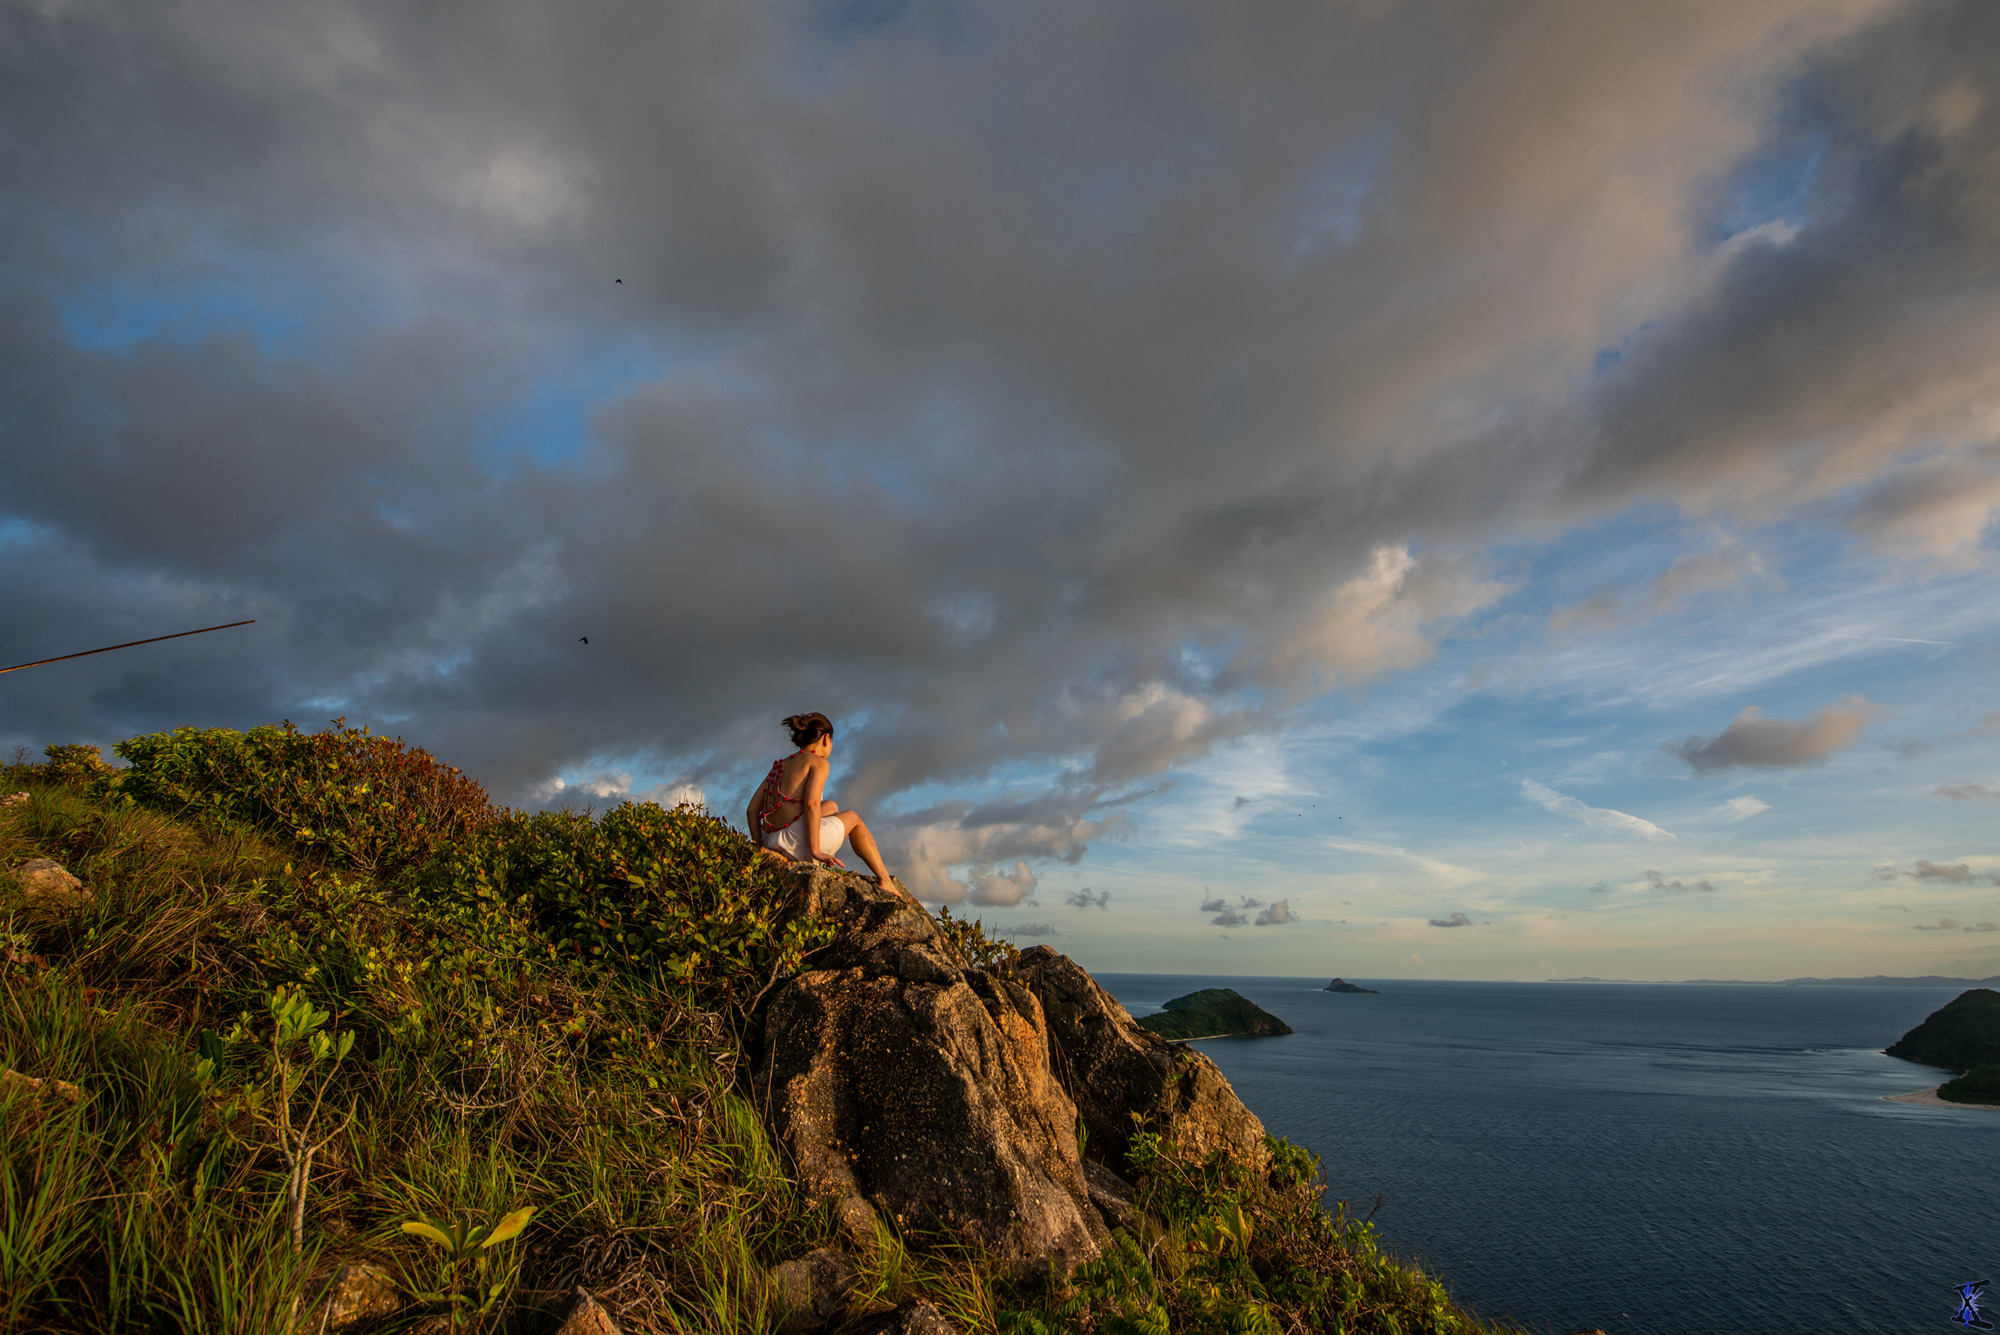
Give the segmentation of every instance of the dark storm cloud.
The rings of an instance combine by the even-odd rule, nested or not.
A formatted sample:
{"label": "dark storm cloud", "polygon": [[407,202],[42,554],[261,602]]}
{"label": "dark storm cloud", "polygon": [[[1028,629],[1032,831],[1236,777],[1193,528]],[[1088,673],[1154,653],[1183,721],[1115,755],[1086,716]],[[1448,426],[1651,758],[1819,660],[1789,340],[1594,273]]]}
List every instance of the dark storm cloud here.
{"label": "dark storm cloud", "polygon": [[[1146,4],[913,7],[864,32],[787,5],[593,6],[195,0],[177,6],[14,6],[0,26],[0,539],[9,661],[248,615],[259,626],[3,686],[8,735],[36,742],[338,713],[401,731],[522,801],[562,769],[618,764],[697,784],[731,817],[796,709],[835,717],[839,797],[864,809],[921,894],[1011,905],[1032,893],[1036,866],[1123,831],[1122,786],[1272,723],[1304,695],[1425,660],[1438,636],[1504,595],[1480,554],[1493,537],[1593,522],[1635,500],[1761,516],[1818,505],[1882,548],[1956,562],[1995,496],[1988,423],[2000,396],[1999,18],[1992,6],[1729,0],[1638,8],[1524,3],[1240,9]],[[1818,152],[1804,203],[1725,241],[1758,161]],[[1031,774],[1028,796],[979,804],[933,800],[938,787]],[[636,367],[607,387],[563,387],[622,357]],[[535,405],[573,390],[576,420],[549,426]]]}
{"label": "dark storm cloud", "polygon": [[1824,764],[1831,754],[1852,744],[1881,710],[1858,696],[1821,710],[1810,719],[1796,721],[1764,717],[1758,707],[1745,707],[1723,731],[1712,737],[1693,736],[1664,749],[1685,762],[1697,775],[1735,767],[1784,768]]}

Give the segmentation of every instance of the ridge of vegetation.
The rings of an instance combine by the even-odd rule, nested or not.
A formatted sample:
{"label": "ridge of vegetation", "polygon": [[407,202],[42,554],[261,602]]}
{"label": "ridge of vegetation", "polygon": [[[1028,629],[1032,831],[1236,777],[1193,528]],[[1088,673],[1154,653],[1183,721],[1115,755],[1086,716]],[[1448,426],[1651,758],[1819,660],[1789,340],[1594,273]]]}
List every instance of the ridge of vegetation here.
{"label": "ridge of vegetation", "polygon": [[[749,841],[701,809],[626,802],[601,816],[494,807],[476,782],[419,751],[336,720],[331,728],[183,729],[120,742],[116,769],[90,747],[50,746],[46,763],[0,767],[0,1070],[0,1327],[8,1330],[229,1332],[319,1329],[318,1304],[343,1263],[383,1266],[409,1301],[375,1329],[551,1331],[576,1286],[595,1293],[631,1332],[772,1332],[783,1318],[770,1269],[845,1238],[831,1208],[800,1193],[737,1083],[745,1023],[765,989],[803,966],[831,929],[787,912],[777,876]],[[1369,1225],[1320,1208],[1316,1160],[1278,1141],[1269,1177],[1141,1133],[1125,1171],[1139,1188],[1138,1222],[1073,1277],[1035,1282],[952,1237],[905,1235],[881,1221],[848,1307],[857,1315],[921,1295],[960,1330],[1073,1335],[1229,1331],[1474,1332],[1496,1330],[1455,1306],[1442,1286],[1382,1252]],[[1003,968],[1012,950],[963,919],[946,929],[985,964]],[[38,890],[24,868],[50,858],[83,882],[68,894]]]}
{"label": "ridge of vegetation", "polygon": [[1978,987],[1964,992],[1935,1012],[1884,1051],[1887,1055],[1962,1072],[1958,1077],[1938,1087],[1938,1096],[1944,1100],[1973,1104],[2000,1104],[2000,992]]}

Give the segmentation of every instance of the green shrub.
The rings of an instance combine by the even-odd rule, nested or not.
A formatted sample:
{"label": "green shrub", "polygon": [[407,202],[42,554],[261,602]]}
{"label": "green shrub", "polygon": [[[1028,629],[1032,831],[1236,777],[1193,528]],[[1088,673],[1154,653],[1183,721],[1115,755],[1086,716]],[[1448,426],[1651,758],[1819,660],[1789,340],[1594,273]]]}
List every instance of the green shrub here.
{"label": "green shrub", "polygon": [[1394,1332],[1398,1335],[1466,1335],[1494,1329],[1455,1304],[1441,1285],[1379,1250],[1371,1225],[1348,1219],[1343,1202],[1331,1215],[1320,1204],[1324,1187],[1316,1156],[1277,1137],[1267,1140],[1271,1162],[1261,1172],[1221,1151],[1197,1156],[1158,1133],[1142,1132],[1133,1137],[1129,1167],[1137,1186],[1138,1222],[1132,1231],[1119,1230],[1099,1257],[1077,1269],[1067,1284],[1000,1312],[997,1325],[1010,1335],[1165,1335],[1182,1332],[1227,1332],[1250,1335],[1297,1331]]}
{"label": "green shrub", "polygon": [[1019,952],[1012,942],[996,937],[987,937],[982,923],[977,918],[957,918],[952,915],[948,905],[941,907],[936,920],[943,934],[972,966],[981,969],[1004,969]]}
{"label": "green shrub", "polygon": [[627,802],[595,820],[578,812],[508,813],[484,824],[473,836],[442,851],[421,877],[421,897],[499,955],[527,952],[610,967],[667,989],[693,1009],[741,1015],[775,981],[797,970],[808,952],[832,938],[830,925],[787,914],[776,868],[741,835],[699,807]]}
{"label": "green shrub", "polygon": [[221,816],[287,836],[303,848],[388,882],[423,865],[442,846],[465,838],[498,815],[481,786],[457,769],[441,765],[429,753],[335,719],[323,733],[304,734],[288,721],[242,733],[226,729],[185,728],[127,739],[113,748],[129,767],[100,778],[103,789],[164,810]]}

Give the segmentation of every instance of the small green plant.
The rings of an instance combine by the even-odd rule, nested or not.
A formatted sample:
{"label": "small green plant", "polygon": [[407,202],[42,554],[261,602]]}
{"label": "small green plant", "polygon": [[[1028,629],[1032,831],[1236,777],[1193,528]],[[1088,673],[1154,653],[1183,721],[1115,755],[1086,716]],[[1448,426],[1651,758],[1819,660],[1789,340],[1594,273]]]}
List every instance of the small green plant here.
{"label": "small green plant", "polygon": [[988,937],[979,919],[953,917],[948,905],[940,908],[937,921],[944,936],[974,967],[989,970],[1003,968],[1019,953],[1013,943],[998,937]]}
{"label": "small green plant", "polygon": [[[230,1121],[240,1109],[275,1136],[287,1167],[286,1211],[294,1252],[302,1248],[305,1204],[314,1159],[327,1144],[344,1131],[355,1114],[353,1109],[333,1128],[321,1134],[320,1118],[336,1067],[350,1053],[356,1037],[352,1031],[329,1034],[322,1029],[330,1014],[313,1006],[300,988],[279,985],[264,997],[270,1027],[268,1047],[263,1054],[268,1086],[248,1085],[223,1107],[223,1121]],[[229,1043],[252,1036],[253,1024],[245,1015],[226,1037],[204,1030],[199,1037],[194,1073],[198,1080],[211,1083],[220,1073]],[[298,1106],[302,1092],[310,1095],[301,1116]]]}
{"label": "small green plant", "polygon": [[[475,1331],[505,1293],[513,1277],[513,1269],[488,1283],[490,1249],[517,1239],[537,1210],[534,1206],[522,1206],[490,1225],[440,1222],[423,1216],[400,1224],[403,1233],[430,1241],[443,1251],[442,1264],[446,1272],[444,1288],[437,1296],[451,1305],[453,1330],[458,1328],[461,1311],[472,1305]],[[473,1289],[470,1295],[465,1292],[467,1264],[471,1264]]]}

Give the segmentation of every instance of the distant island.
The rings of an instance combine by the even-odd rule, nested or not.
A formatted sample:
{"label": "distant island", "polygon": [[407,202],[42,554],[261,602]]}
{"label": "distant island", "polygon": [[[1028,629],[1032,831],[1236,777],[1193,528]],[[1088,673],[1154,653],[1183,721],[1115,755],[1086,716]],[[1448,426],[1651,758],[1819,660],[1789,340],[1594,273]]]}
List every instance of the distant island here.
{"label": "distant island", "polygon": [[1293,1033],[1290,1027],[1233,990],[1210,988],[1166,1001],[1161,1012],[1137,1019],[1140,1026],[1165,1038],[1179,1040],[1234,1036],[1273,1036]]}
{"label": "distant island", "polygon": [[1347,982],[1336,976],[1323,991],[1335,993],[1379,995],[1377,990],[1364,988]]}
{"label": "distant island", "polygon": [[1888,1056],[1962,1072],[1959,1076],[1936,1089],[1939,1099],[1968,1104],[2000,1105],[2000,992],[1982,988],[1967,991],[1935,1012],[1884,1051]]}

